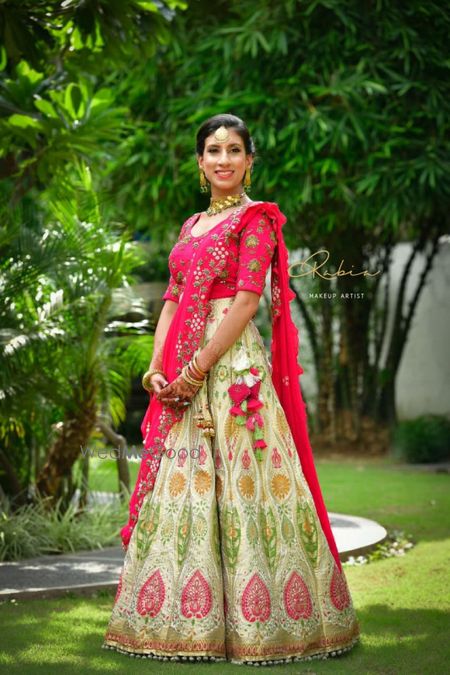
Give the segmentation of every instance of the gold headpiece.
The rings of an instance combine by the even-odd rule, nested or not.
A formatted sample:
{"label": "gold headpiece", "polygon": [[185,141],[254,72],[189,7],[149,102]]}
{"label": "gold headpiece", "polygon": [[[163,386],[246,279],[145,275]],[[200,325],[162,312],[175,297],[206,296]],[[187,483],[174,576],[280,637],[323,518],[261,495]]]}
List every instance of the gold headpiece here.
{"label": "gold headpiece", "polygon": [[229,134],[228,129],[224,126],[222,125],[216,130],[214,134],[214,138],[219,142],[226,142],[229,138]]}

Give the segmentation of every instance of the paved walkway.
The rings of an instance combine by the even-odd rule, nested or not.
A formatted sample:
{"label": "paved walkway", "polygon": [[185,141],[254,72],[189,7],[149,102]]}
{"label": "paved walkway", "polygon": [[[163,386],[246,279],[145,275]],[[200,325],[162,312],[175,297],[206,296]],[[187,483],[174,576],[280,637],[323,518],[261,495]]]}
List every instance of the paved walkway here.
{"label": "paved walkway", "polygon": [[[0,601],[15,598],[25,599],[39,597],[43,598],[56,597],[72,592],[79,594],[88,594],[93,591],[102,589],[115,590],[117,585],[124,558],[124,550],[118,546],[104,549],[79,552],[73,554],[49,555],[13,562],[0,563]],[[329,517],[341,560],[345,560],[351,555],[357,556],[369,550],[386,538],[386,530],[373,520],[329,512]]]}

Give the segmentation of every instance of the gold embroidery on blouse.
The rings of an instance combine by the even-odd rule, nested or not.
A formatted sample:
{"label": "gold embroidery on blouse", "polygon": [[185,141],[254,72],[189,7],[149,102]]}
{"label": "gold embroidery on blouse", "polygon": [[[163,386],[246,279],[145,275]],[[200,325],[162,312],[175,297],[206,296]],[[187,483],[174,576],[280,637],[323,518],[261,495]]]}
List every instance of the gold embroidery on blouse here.
{"label": "gold embroidery on blouse", "polygon": [[249,269],[251,271],[258,271],[261,269],[261,265],[258,259],[255,258],[255,259],[250,260],[247,264],[247,269]]}
{"label": "gold embroidery on blouse", "polygon": [[245,240],[245,246],[249,248],[253,248],[258,246],[259,242],[259,238],[255,235],[254,236],[253,234],[248,236]]}

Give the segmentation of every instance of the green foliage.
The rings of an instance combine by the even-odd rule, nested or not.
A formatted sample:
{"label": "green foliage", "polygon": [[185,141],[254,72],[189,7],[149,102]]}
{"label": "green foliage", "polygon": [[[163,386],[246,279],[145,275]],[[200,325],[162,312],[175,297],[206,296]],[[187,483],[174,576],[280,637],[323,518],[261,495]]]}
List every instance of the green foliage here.
{"label": "green foliage", "polygon": [[64,512],[59,499],[54,508],[49,509],[46,499],[38,498],[35,503],[22,506],[12,511],[10,500],[3,498],[0,504],[0,561],[12,561],[52,553],[60,553],[101,548],[116,543],[120,528],[126,516],[126,505],[119,501],[101,506],[97,505],[86,511],[80,511],[73,502]]}
{"label": "green foliage", "polygon": [[223,4],[220,18],[200,3],[174,18],[173,39],[157,62],[137,64],[129,77],[119,81],[118,100],[126,100],[137,123],[135,134],[125,141],[131,159],[117,167],[113,175],[124,208],[141,229],[149,229],[149,208],[153,217],[151,227],[183,221],[184,214],[204,208],[199,193],[194,147],[195,128],[208,116],[219,112],[232,111],[247,120],[260,152],[254,170],[254,193],[259,198],[276,198],[289,217],[288,230],[305,239],[351,228],[399,232],[399,236],[413,236],[420,219],[433,216],[448,223],[446,204],[450,201],[449,145],[446,121],[449,112],[448,65],[443,58],[450,20],[436,1],[425,5],[418,0],[405,6],[380,3],[366,13],[359,3],[342,1],[297,3],[248,0]]}
{"label": "green foliage", "polygon": [[[3,209],[3,233],[0,239],[0,277],[2,285],[0,296],[0,444],[4,448],[21,485],[25,487],[45,460],[46,454],[62,420],[79,406],[80,387],[88,381],[95,381],[98,407],[117,425],[125,418],[125,401],[132,377],[140,374],[149,362],[153,341],[145,337],[150,322],[143,301],[131,292],[132,272],[143,260],[140,245],[129,241],[129,236],[104,221],[87,166],[79,165],[77,174],[72,172],[72,190],[47,191],[45,209],[33,209],[31,218],[24,202],[15,210]],[[5,490],[5,478],[2,470],[0,477]]]}
{"label": "green foliage", "polygon": [[89,161],[91,165],[107,157],[112,145],[118,143],[127,130],[126,107],[115,105],[113,90],[103,87],[96,87],[90,79],[81,75],[74,81],[68,81],[68,77],[63,78],[59,75],[45,78],[44,73],[33,70],[28,63],[22,61],[15,67],[13,76],[4,78],[1,86],[0,111],[4,115],[0,122],[0,132],[2,136],[2,157],[13,157],[13,172],[18,177],[21,188],[25,177],[28,184],[36,182],[43,188],[53,179],[63,180],[67,175],[67,166],[80,160]]}
{"label": "green foliage", "polygon": [[[200,195],[194,146],[195,130],[207,116],[228,110],[246,119],[257,145],[252,198],[277,201],[288,217],[285,234],[288,245],[318,250],[326,243],[336,261],[344,257],[360,269],[372,267],[373,260],[382,261],[382,247],[418,237],[422,251],[449,227],[450,199],[448,61],[444,58],[450,25],[449,13],[438,2],[376,3],[369,10],[354,0],[263,1],[257,0],[184,3],[178,0],[56,0],[0,2],[0,178],[5,178],[3,220],[0,316],[2,320],[0,386],[2,392],[0,438],[11,447],[24,479],[32,473],[31,446],[48,442],[65,412],[78,402],[69,398],[85,364],[96,374],[100,404],[106,404],[115,423],[123,419],[130,374],[149,361],[151,342],[125,316],[113,323],[116,307],[135,303],[129,291],[132,269],[147,279],[167,278],[167,256],[187,215],[204,209],[205,199]],[[365,392],[353,399],[347,390],[340,396],[360,412],[365,402],[383,400],[378,391],[393,382],[411,318],[399,302],[389,359],[384,382],[378,362],[369,363],[368,353],[382,353],[378,345],[369,344],[370,311],[377,285],[370,279],[357,278],[350,289],[366,293],[355,314],[331,317],[354,342],[347,345],[355,392],[363,379]],[[302,306],[319,372],[322,342],[327,338],[326,318],[312,305],[311,317]],[[137,232],[150,241],[139,270],[136,250],[124,232]],[[333,286],[313,279],[317,292]],[[333,289],[339,291],[346,281],[338,278]]]}
{"label": "green foliage", "polygon": [[173,17],[175,9],[184,9],[188,5],[182,0],[53,0],[23,0],[19,3],[15,0],[3,0],[0,6],[0,42],[4,44],[8,56],[14,63],[24,58],[34,65],[41,64],[45,58],[61,51],[70,56],[75,52],[102,53],[109,58],[118,59],[129,57],[137,47],[146,55],[153,54],[157,42],[164,43],[168,38],[168,23]]}
{"label": "green foliage", "polygon": [[405,420],[399,423],[393,431],[392,440],[392,447],[393,455],[409,462],[428,463],[450,460],[450,422],[447,418],[437,415],[424,415],[411,420]]}

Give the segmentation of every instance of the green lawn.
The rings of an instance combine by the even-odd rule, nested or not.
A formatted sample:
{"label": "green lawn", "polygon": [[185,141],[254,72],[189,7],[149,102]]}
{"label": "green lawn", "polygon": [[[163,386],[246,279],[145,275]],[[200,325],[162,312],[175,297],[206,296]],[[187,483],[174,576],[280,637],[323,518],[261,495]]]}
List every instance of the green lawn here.
{"label": "green lawn", "polygon": [[[118,492],[118,480],[116,463],[114,459],[103,459],[94,457],[90,459],[89,488],[95,491]],[[132,491],[137,478],[139,467],[139,463],[134,461],[129,461],[130,481],[130,487]]]}
{"label": "green lawn", "polygon": [[[317,461],[318,474],[329,510],[375,518],[387,528],[400,528],[413,535],[417,543],[404,557],[386,559],[355,567],[346,567],[346,572],[362,631],[361,643],[349,653],[336,658],[264,668],[261,672],[285,673],[377,674],[439,675],[448,672],[450,617],[449,585],[450,545],[450,504],[449,475],[421,473],[410,470],[391,469],[387,461],[353,461],[343,462]],[[133,659],[115,652],[101,649],[102,639],[112,609],[113,593],[86,598],[6,602],[1,605],[0,668],[10,673],[45,674],[57,669],[61,673],[148,673],[205,672],[219,674],[242,672],[254,673],[254,667],[229,664],[192,664]]]}

